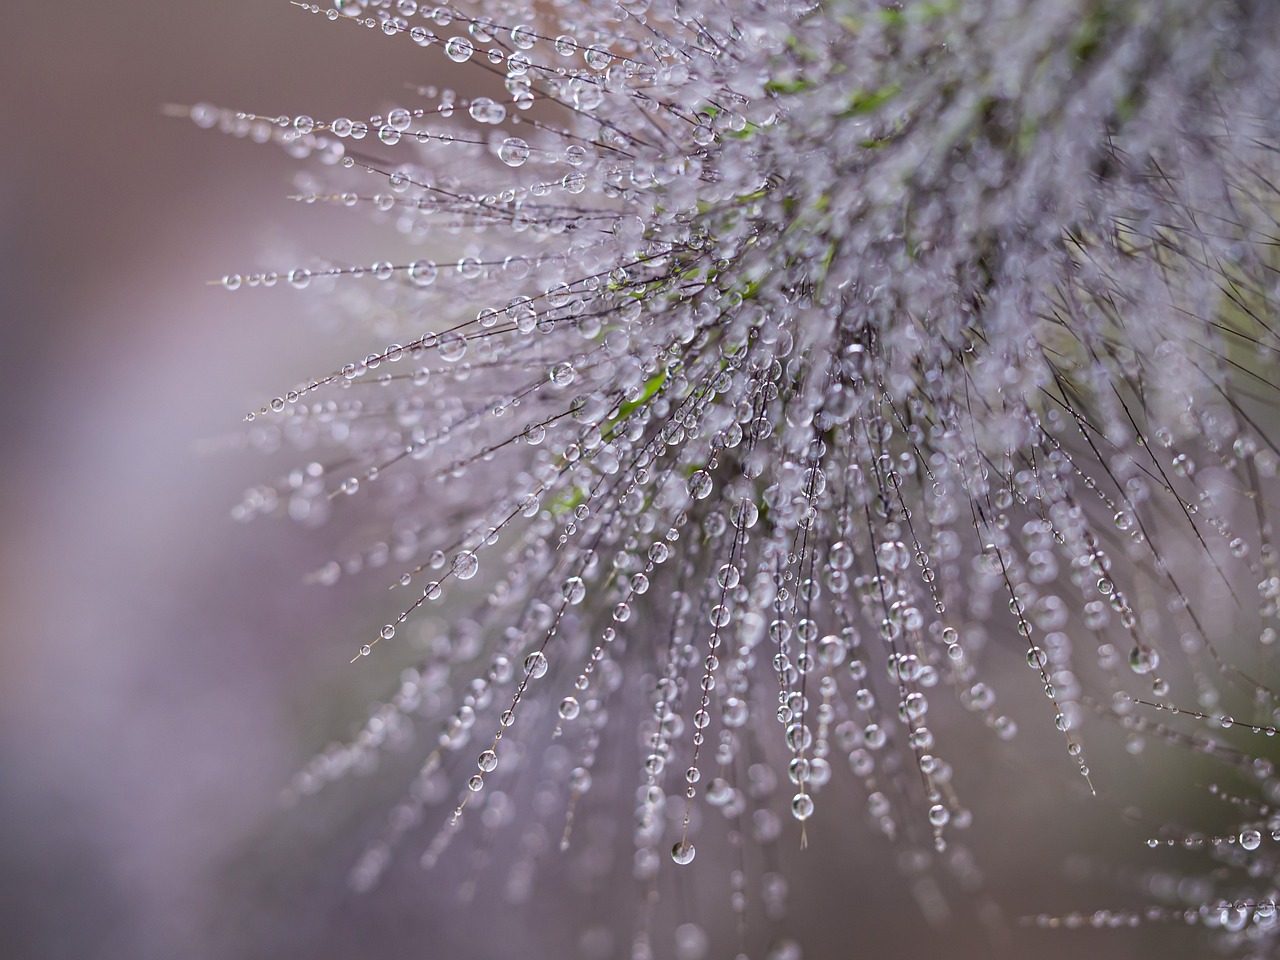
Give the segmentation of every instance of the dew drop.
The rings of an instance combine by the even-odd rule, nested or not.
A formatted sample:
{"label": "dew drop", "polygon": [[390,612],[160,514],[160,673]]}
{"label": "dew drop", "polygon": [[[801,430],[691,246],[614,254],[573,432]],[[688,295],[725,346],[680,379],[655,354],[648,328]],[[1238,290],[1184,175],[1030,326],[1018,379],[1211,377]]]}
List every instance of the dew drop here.
{"label": "dew drop", "polygon": [[501,123],[506,117],[506,108],[502,105],[487,97],[477,97],[470,104],[468,112],[472,119],[480,123],[493,124]]}
{"label": "dew drop", "polygon": [[474,51],[473,43],[465,37],[455,36],[447,41],[444,48],[446,55],[452,60],[459,63],[465,62],[470,59]]}
{"label": "dew drop", "polygon": [[551,367],[549,374],[549,379],[554,385],[562,387],[570,385],[574,380],[576,373],[575,369],[572,364],[565,362],[560,362]]}
{"label": "dew drop", "polygon": [[520,138],[511,137],[504,140],[498,150],[498,156],[507,166],[518,167],[524,164],[530,155],[530,151],[527,142]]}
{"label": "dew drop", "polygon": [[472,551],[462,551],[455,556],[452,562],[451,569],[455,577],[460,580],[468,580],[474,577],[478,570],[478,560]]}
{"label": "dew drop", "polygon": [[791,807],[793,815],[797,820],[804,821],[811,817],[814,811],[815,805],[811,796],[806,793],[798,793],[793,797]]}
{"label": "dew drop", "polygon": [[524,662],[524,670],[530,679],[539,679],[547,674],[548,666],[548,660],[544,653],[540,651],[535,651],[527,656]]}
{"label": "dew drop", "polygon": [[583,580],[579,577],[574,576],[567,579],[563,585],[562,592],[564,599],[570,604],[575,605],[580,603],[585,596],[586,590]]}
{"label": "dew drop", "polygon": [[1129,663],[1134,674],[1145,675],[1152,673],[1159,666],[1159,655],[1157,651],[1144,645],[1140,644],[1134,646],[1130,654]]}
{"label": "dew drop", "polygon": [[698,470],[693,473],[688,480],[687,487],[689,494],[694,498],[699,500],[704,499],[710,494],[713,486],[710,474],[704,470]]}
{"label": "dew drop", "polygon": [[417,286],[424,287],[433,283],[438,273],[437,265],[433,261],[427,260],[417,260],[410,265],[408,273],[411,281]]}

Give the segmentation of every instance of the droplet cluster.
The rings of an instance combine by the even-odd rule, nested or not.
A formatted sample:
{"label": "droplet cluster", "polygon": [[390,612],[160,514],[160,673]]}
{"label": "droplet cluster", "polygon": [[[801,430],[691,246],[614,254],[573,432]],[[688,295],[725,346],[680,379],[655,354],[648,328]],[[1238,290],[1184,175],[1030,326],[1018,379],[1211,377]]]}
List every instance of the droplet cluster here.
{"label": "droplet cluster", "polygon": [[[563,848],[596,842],[573,825],[633,793],[629,847],[639,890],[634,956],[664,955],[653,920],[659,880],[706,842],[727,858],[700,857],[694,870],[717,870],[747,953],[748,889],[782,917],[788,883],[733,851],[809,840],[856,818],[940,868],[966,873],[965,742],[987,728],[1002,742],[1019,728],[995,690],[1004,663],[1027,665],[1014,696],[1038,701],[1019,718],[1052,729],[1062,750],[1034,764],[1092,790],[1087,733],[1178,739],[1155,705],[1186,702],[1196,723],[1234,696],[1273,734],[1278,696],[1230,657],[1246,624],[1250,665],[1274,646],[1280,573],[1272,522],[1280,457],[1273,421],[1280,341],[1280,75],[1275,18],[1255,4],[1141,0],[1105,10],[1090,2],[835,4],[631,0],[529,8],[501,1],[466,7],[372,0],[303,8],[455,63],[459,86],[497,80],[483,97],[428,86],[371,117],[264,116],[196,105],[191,120],[309,157],[296,199],[368,212],[403,238],[403,259],[359,264],[313,263],[223,278],[227,290],[284,283],[333,300],[386,338],[368,354],[284,392],[248,415],[257,447],[297,449],[306,465],[247,492],[235,514],[361,525],[370,545],[318,567],[320,584],[380,567],[405,598],[399,618],[355,643],[356,659],[409,636],[427,652],[353,738],[316,756],[290,787],[299,796],[367,765],[414,729],[427,754],[416,780],[352,878],[370,888],[399,844],[417,843],[434,866],[456,833],[475,827],[505,838],[509,895],[520,900],[542,852],[520,838],[530,819],[558,810]],[[1214,844],[1270,863],[1280,819],[1257,816]],[[1213,923],[1273,928],[1275,889],[1263,885]],[[1040,926],[1128,925],[1128,914],[1038,918]],[[536,811],[511,812],[523,778],[538,781]],[[448,617],[443,635],[414,631],[424,605]],[[690,957],[707,947],[692,922],[675,932]],[[600,798],[602,757],[627,779]],[[1280,800],[1271,768],[1257,778]]]}

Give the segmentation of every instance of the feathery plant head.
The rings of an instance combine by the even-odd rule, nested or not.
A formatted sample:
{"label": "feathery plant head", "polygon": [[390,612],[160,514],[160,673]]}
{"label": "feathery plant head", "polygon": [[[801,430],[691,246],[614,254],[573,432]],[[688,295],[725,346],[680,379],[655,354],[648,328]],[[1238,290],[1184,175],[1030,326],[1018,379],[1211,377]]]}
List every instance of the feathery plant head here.
{"label": "feathery plant head", "polygon": [[[309,163],[301,200],[371,211],[418,249],[400,262],[303,266],[223,280],[228,289],[278,282],[344,292],[351,316],[370,317],[393,343],[294,388],[249,416],[256,432],[304,452],[305,466],[248,493],[236,513],[362,525],[368,550],[318,569],[321,583],[387,564],[406,598],[400,616],[356,645],[367,656],[415,631],[414,612],[447,600],[448,630],[420,638],[426,656],[349,743],[326,750],[290,788],[300,796],[363,766],[411,726],[425,733],[427,754],[418,777],[352,875],[357,888],[372,887],[395,849],[441,803],[455,811],[423,843],[431,866],[473,811],[482,831],[507,832],[517,898],[544,852],[512,805],[523,780],[550,769],[533,821],[559,817],[562,846],[603,842],[572,831],[591,804],[636,791],[631,836],[638,890],[654,890],[714,832],[745,954],[752,884],[779,910],[786,884],[743,849],[806,837],[829,793],[847,811],[854,796],[881,833],[965,875],[972,860],[952,855],[972,817],[951,776],[977,726],[1014,738],[987,671],[992,663],[1023,660],[1063,752],[1040,763],[1089,777],[1085,723],[1204,746],[1209,741],[1156,722],[1154,705],[1186,704],[1209,717],[1233,701],[1268,730],[1278,703],[1266,680],[1280,585],[1271,519],[1279,457],[1267,421],[1275,390],[1280,221],[1280,56],[1275,5],[1266,2],[993,0],[986,2],[576,2],[532,10],[506,0],[453,5],[367,0],[305,10],[368,27],[455,63],[460,84],[500,78],[505,94],[467,97],[433,87],[370,119],[257,115],[200,105],[187,111],[197,124],[276,142]],[[1250,905],[1274,898],[1280,862],[1257,852],[1270,823],[1218,845],[1262,868],[1243,870]],[[1245,750],[1232,754],[1273,802],[1280,798],[1273,767]],[[1249,907],[1236,930],[1242,944],[1271,934],[1275,911]],[[648,956],[654,902],[640,895],[633,957]]]}

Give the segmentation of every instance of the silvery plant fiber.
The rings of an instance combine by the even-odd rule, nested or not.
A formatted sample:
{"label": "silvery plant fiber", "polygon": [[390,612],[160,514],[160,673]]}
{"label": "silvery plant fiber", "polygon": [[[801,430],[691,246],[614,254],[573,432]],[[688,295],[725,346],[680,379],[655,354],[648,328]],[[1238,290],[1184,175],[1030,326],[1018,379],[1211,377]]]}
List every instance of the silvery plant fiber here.
{"label": "silvery plant fiber", "polygon": [[[898,844],[906,870],[982,885],[965,834],[984,812],[961,788],[976,740],[1017,754],[1031,724],[1044,731],[1029,768],[1103,804],[1127,766],[1090,767],[1095,742],[1210,761],[1225,786],[1185,777],[1187,794],[1227,812],[1211,830],[1165,820],[1150,827],[1149,844],[1189,849],[1202,879],[1192,900],[1145,890],[1151,907],[1026,917],[1033,927],[1172,925],[1228,954],[1263,956],[1279,948],[1280,776],[1267,758],[1280,704],[1275,642],[1280,570],[1275,541],[1280,270],[1280,6],[1266,0],[800,0],[496,0],[454,5],[364,0],[323,8],[311,29],[369,28],[455,71],[459,89],[490,82],[490,96],[419,86],[374,117],[264,116],[201,104],[184,110],[197,125],[280,145],[304,163],[298,200],[372,214],[406,252],[393,262],[295,264],[222,279],[224,287],[305,286],[373,339],[368,352],[281,393],[247,418],[263,446],[295,448],[297,468],[246,493],[237,517],[282,516],[360,531],[364,548],[316,565],[321,585],[358,575],[395,587],[402,613],[352,643],[355,661],[412,648],[419,658],[352,734],[308,763],[285,792],[298,803],[412,737],[421,766],[350,875],[366,891],[399,856],[442,866],[464,841],[488,849],[499,898],[527,899],[542,872],[575,868],[628,892],[630,917],[603,955],[643,958],[676,956],[800,957],[804,932],[787,929],[786,898],[806,889],[803,854],[784,872],[773,852],[853,831]],[[678,891],[702,876],[696,907]]]}

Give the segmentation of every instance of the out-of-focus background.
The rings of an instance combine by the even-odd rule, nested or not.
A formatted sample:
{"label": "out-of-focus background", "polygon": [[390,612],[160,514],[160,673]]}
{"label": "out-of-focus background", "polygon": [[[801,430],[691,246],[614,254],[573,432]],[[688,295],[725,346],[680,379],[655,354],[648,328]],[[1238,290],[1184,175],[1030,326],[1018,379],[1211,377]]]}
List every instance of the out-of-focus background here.
{"label": "out-of-focus background", "polygon": [[[275,524],[235,525],[228,514],[242,490],[274,468],[235,446],[241,415],[291,383],[356,355],[317,336],[300,298],[285,287],[228,293],[205,282],[224,273],[287,266],[290,250],[371,261],[380,239],[359,216],[287,202],[296,165],[280,152],[162,116],[162,104],[204,101],[266,113],[365,116],[384,108],[407,84],[441,81],[444,58],[346,23],[330,24],[281,0],[114,4],[73,0],[12,10],[0,35],[0,354],[3,358],[0,497],[0,954],[27,958],[310,957],[551,957],[581,946],[625,951],[631,932],[592,915],[548,868],[530,910],[506,910],[492,892],[458,907],[459,871],[419,872],[415,844],[377,893],[362,898],[346,889],[345,872],[400,785],[362,785],[292,813],[279,811],[276,796],[309,751],[344,732],[387,679],[346,664],[354,643],[377,620],[366,590],[318,590],[303,584],[325,536]],[[949,956],[1135,956],[1149,947],[1171,957],[1170,940],[1157,933],[1026,934],[1015,923],[1020,913],[1113,905],[1125,882],[1089,884],[1088,858],[1130,849],[1136,870],[1145,853],[1111,808],[1080,802],[1067,766],[1046,784],[995,761],[996,745],[983,741],[973,765],[992,770],[971,798],[991,893],[1011,922],[1012,946],[983,939],[974,920],[958,917],[960,935],[927,927],[894,867],[895,851],[869,835],[861,808],[831,815],[824,838],[794,864],[830,881],[793,892],[792,908],[810,929],[807,956],[900,956],[945,945]],[[633,897],[626,858],[595,899]],[[695,875],[721,902],[723,872]]]}
{"label": "out-of-focus background", "polygon": [[[281,152],[163,116],[162,104],[208,102],[254,111],[367,115],[434,70],[417,49],[345,23],[330,24],[281,0],[180,4],[146,0],[122,5],[73,0],[50,8],[28,5],[9,10],[0,42],[0,287],[0,355],[4,360],[0,496],[0,954],[9,957],[213,957],[240,951],[279,956],[261,931],[256,948],[229,928],[245,922],[226,901],[239,883],[234,866],[266,828],[296,757],[298,710],[317,709],[303,686],[342,685],[351,633],[323,596],[302,586],[309,546],[281,527],[236,525],[228,516],[241,491],[269,469],[255,457],[204,449],[238,432],[245,411],[337,354],[312,345],[295,299],[284,288],[231,294],[205,281],[282,260],[283,241],[301,235],[320,252],[352,255],[364,226],[286,201],[296,164]],[[341,893],[347,863],[339,859],[321,868]],[[301,926],[296,913],[281,916],[281,927]],[[336,708],[354,718],[359,698]],[[315,916],[331,906],[317,897]]]}

